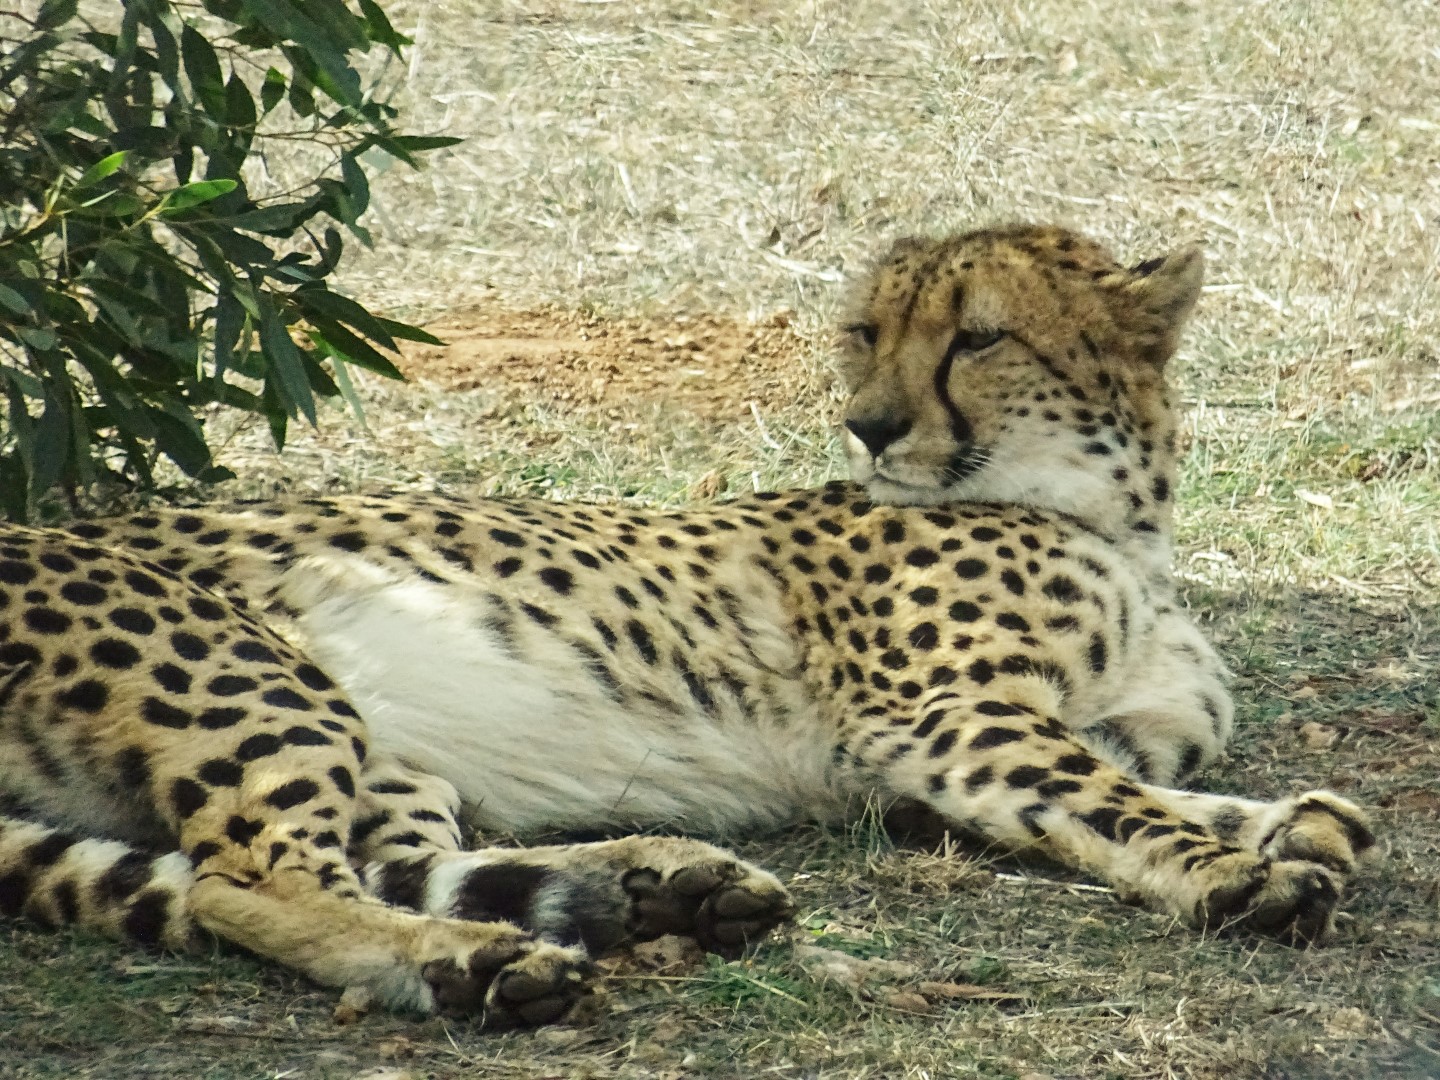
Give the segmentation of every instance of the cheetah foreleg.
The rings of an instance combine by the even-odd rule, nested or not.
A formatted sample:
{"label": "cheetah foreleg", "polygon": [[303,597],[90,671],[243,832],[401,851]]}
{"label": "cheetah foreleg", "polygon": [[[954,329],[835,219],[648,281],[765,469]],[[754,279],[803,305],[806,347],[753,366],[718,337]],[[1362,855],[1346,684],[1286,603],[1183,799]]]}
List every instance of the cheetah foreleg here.
{"label": "cheetah foreleg", "polygon": [[1329,929],[1345,883],[1359,855],[1374,842],[1363,813],[1341,798],[1321,791],[1276,804],[1191,795],[1139,783],[1091,751],[1034,694],[991,687],[992,696],[969,701],[952,692],[937,693],[922,704],[918,719],[852,735],[853,755],[871,770],[880,773],[895,794],[918,798],[961,827],[1013,849],[1037,849],[1062,862],[1098,874],[1128,900],[1148,902],[1200,927],[1246,927],[1298,943],[1319,941]]}

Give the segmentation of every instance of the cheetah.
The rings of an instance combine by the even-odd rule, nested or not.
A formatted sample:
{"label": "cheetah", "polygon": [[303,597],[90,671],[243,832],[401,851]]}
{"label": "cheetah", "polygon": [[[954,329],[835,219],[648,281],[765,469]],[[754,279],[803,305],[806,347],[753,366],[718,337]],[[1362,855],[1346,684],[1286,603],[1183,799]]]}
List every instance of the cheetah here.
{"label": "cheetah", "polygon": [[[1057,227],[1020,226],[899,242],[858,285],[842,336],[850,481],[681,510],[407,493],[152,510],[50,530],[5,526],[0,534],[0,829],[0,910],[179,949],[213,934],[334,986],[362,985],[394,1008],[474,1014],[491,1023],[536,1024],[563,1017],[585,993],[591,959],[626,942],[673,931],[731,953],[785,921],[792,904],[777,878],[699,840],[634,832],[726,838],[806,820],[845,821],[876,799],[917,806],[996,848],[1043,854],[1199,928],[1259,931],[1299,945],[1322,940],[1372,834],[1362,810],[1324,790],[1268,802],[1185,790],[1184,780],[1220,755],[1233,724],[1222,664],[1177,599],[1170,568],[1177,423],[1166,371],[1202,284],[1202,254],[1188,249],[1125,268],[1093,240]],[[633,835],[591,844],[464,850],[466,830],[522,836],[571,830]]]}

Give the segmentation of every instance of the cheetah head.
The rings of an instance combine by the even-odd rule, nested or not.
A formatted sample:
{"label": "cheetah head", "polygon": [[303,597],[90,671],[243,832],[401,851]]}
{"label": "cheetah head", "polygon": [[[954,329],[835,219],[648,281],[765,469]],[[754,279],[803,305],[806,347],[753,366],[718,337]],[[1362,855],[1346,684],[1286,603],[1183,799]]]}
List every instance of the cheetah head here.
{"label": "cheetah head", "polygon": [[1125,268],[1090,239],[1056,227],[1020,226],[973,232],[942,240],[901,240],[859,286],[845,332],[842,363],[851,394],[843,421],[852,473],[880,503],[931,505],[956,501],[998,501],[1062,510],[1103,529],[1168,534],[1176,423],[1167,393],[1164,368],[1177,346],[1178,335],[1201,290],[1204,257],[1194,248]]}

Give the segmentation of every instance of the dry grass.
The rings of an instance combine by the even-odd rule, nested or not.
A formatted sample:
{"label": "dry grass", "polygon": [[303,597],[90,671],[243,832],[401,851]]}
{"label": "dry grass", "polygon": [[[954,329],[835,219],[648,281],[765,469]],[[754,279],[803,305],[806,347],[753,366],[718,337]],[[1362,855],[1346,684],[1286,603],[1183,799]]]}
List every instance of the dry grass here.
{"label": "dry grass", "polygon": [[[1181,363],[1194,440],[1181,491],[1180,571],[1236,673],[1242,727],[1233,760],[1206,780],[1216,789],[1270,795],[1329,784],[1376,808],[1386,857],[1362,882],[1334,946],[1304,954],[1257,942],[1204,940],[1045,870],[898,852],[868,822],[842,835],[809,829],[747,845],[744,853],[791,876],[804,913],[798,929],[745,964],[682,969],[657,980],[630,966],[612,980],[612,1009],[591,1028],[495,1038],[461,1028],[380,1017],[338,1028],[325,993],[238,957],[140,963],[110,946],[12,930],[0,957],[0,1076],[350,1076],[377,1066],[433,1077],[797,1077],[1382,1078],[1440,1076],[1440,420],[1440,6],[1430,0],[1215,0],[1211,3],[1027,0],[1012,4],[732,3],[442,0],[386,5],[417,43],[394,93],[415,126],[468,137],[421,175],[393,169],[376,184],[378,249],[350,264],[348,285],[382,308],[449,326],[459,340],[530,336],[531,342],[411,359],[415,386],[366,385],[368,431],[338,416],[276,460],[257,431],[236,431],[228,458],[249,465],[249,489],[403,486],[681,501],[715,489],[802,483],[837,473],[826,334],[841,279],[892,236],[1019,218],[1069,222],[1138,259],[1182,241],[1206,244],[1212,282]],[[803,941],[855,956],[899,959],[912,966],[857,989],[813,978],[793,947]],[[914,998],[924,981],[983,984],[995,999]],[[575,370],[587,386],[567,396],[555,372]],[[790,328],[751,347],[779,311]],[[600,356],[591,332],[626,342]]]}

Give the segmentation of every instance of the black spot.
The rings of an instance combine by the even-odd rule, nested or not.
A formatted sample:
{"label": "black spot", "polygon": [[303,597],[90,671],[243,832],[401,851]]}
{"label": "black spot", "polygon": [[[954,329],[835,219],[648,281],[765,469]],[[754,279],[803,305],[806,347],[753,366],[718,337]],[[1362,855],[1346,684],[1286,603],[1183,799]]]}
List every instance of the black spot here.
{"label": "black spot", "polygon": [[500,578],[508,578],[518,572],[523,566],[523,562],[520,558],[511,556],[498,561],[493,565],[493,569]]}
{"label": "black spot", "polygon": [[975,711],[981,715],[992,716],[1009,716],[1020,715],[1033,711],[1022,705],[992,700],[982,700],[975,705]]}
{"label": "black spot", "polygon": [[217,696],[224,697],[229,697],[253,691],[258,687],[257,681],[251,677],[232,674],[224,674],[214,677],[206,686],[207,691]]}
{"label": "black spot", "polygon": [[116,639],[105,638],[95,642],[89,650],[90,657],[98,665],[117,670],[129,669],[139,662],[140,656],[138,649],[126,642]]}
{"label": "black spot", "polygon": [[1008,567],[1000,575],[1001,582],[1011,593],[1018,596],[1025,593],[1025,584],[1018,572]]}
{"label": "black spot", "polygon": [[367,790],[375,794],[398,795],[408,795],[418,793],[415,785],[407,781],[399,780],[383,780],[367,785]]}
{"label": "black spot", "polygon": [[189,726],[194,718],[188,711],[155,697],[146,697],[141,704],[141,717],[148,723],[174,730],[183,730]]}
{"label": "black spot", "polygon": [[232,815],[228,820],[225,827],[225,835],[234,843],[243,847],[249,845],[264,827],[262,822],[247,819],[240,815]]}
{"label": "black spot", "polygon": [[205,788],[196,781],[187,777],[181,777],[174,781],[171,788],[170,801],[177,815],[182,819],[187,819],[203,808],[208,803],[209,795]]}
{"label": "black spot", "polygon": [[490,537],[495,541],[507,547],[516,548],[523,548],[525,544],[524,537],[514,532],[493,527],[489,532]]}
{"label": "black spot", "polygon": [[980,619],[983,613],[979,606],[969,601],[956,601],[949,607],[949,615],[952,620],[963,623],[972,623]]}
{"label": "black spot", "polygon": [[967,670],[967,675],[969,679],[979,685],[985,685],[994,679],[995,674],[993,665],[989,660],[982,658],[974,660]]}
{"label": "black spot", "polygon": [[229,707],[212,707],[203,711],[196,719],[199,726],[208,730],[217,730],[233,726],[246,717],[247,713],[245,709]]}
{"label": "black spot", "polygon": [[126,936],[140,944],[153,947],[159,944],[163,937],[168,913],[169,895],[160,889],[152,889],[144,892],[132,902],[122,922],[122,929]]}
{"label": "black spot", "polygon": [[179,695],[187,693],[191,685],[191,676],[185,670],[174,664],[166,663],[155,666],[151,670],[152,676],[164,691],[168,693]]}
{"label": "black spot", "polygon": [[282,741],[278,736],[266,733],[249,736],[243,740],[236,749],[236,758],[242,762],[250,762],[265,757],[272,756],[280,751],[283,745]]}
{"label": "black spot", "polygon": [[887,543],[900,543],[904,541],[906,534],[903,524],[897,520],[890,520],[885,523],[882,529],[882,540]]}
{"label": "black spot", "polygon": [[317,797],[320,792],[319,786],[312,780],[301,778],[286,782],[269,793],[264,799],[267,804],[279,810],[291,809]]}
{"label": "black spot", "polygon": [[963,579],[972,580],[980,577],[987,572],[988,566],[983,560],[972,558],[958,560],[954,568],[957,575]]}
{"label": "black spot", "polygon": [[1118,836],[1117,827],[1122,814],[1118,809],[1107,807],[1100,807],[1080,815],[1080,820],[1095,832],[1104,838],[1112,842],[1116,841]]}
{"label": "black spot", "polygon": [[241,783],[244,773],[243,766],[233,760],[216,758],[205,762],[199,769],[197,774],[204,783],[218,787],[236,787]]}
{"label": "black spot", "polygon": [[921,568],[930,566],[939,561],[939,556],[933,549],[922,547],[913,549],[906,554],[905,560],[910,566]]}
{"label": "black spot", "polygon": [[938,644],[939,640],[938,628],[932,623],[926,622],[918,625],[909,632],[908,639],[912,647],[925,651],[933,650]]}
{"label": "black spot", "polygon": [[261,698],[266,704],[276,708],[297,711],[312,711],[315,704],[290,687],[273,687],[264,691]]}
{"label": "black spot", "polygon": [[947,729],[937,735],[931,744],[928,753],[931,758],[939,758],[949,753],[953,748],[958,738],[957,732],[953,729]]}
{"label": "black spot", "polygon": [[969,773],[965,780],[964,785],[967,793],[974,794],[994,780],[994,769],[989,765],[983,765]]}
{"label": "black spot", "polygon": [[335,687],[333,681],[314,665],[309,663],[303,663],[294,668],[294,673],[304,686],[315,691],[326,691]]}
{"label": "black spot", "polygon": [[332,740],[325,734],[312,728],[297,724],[286,729],[281,736],[287,744],[299,746],[327,746],[332,744]]}
{"label": "black spot", "polygon": [[1098,760],[1088,754],[1078,752],[1065,755],[1055,761],[1052,769],[1071,775],[1082,776],[1088,776],[1094,773],[1099,766]]}
{"label": "black spot", "polygon": [[245,639],[236,642],[231,648],[232,655],[241,661],[258,663],[279,664],[279,659],[272,649],[256,641]]}
{"label": "black spot", "polygon": [[331,767],[328,771],[328,775],[331,781],[340,793],[348,798],[355,796],[355,786],[353,777],[350,771],[344,767],[339,765]]}
{"label": "black spot", "polygon": [[177,631],[171,634],[171,645],[178,656],[185,660],[196,661],[204,660],[210,654],[210,648],[202,639],[195,635],[184,631]]}
{"label": "black spot", "polygon": [[647,629],[637,620],[632,619],[627,621],[625,628],[627,633],[643,660],[648,664],[654,665],[659,658],[653,641]]}
{"label": "black spot", "polygon": [[68,581],[60,588],[60,596],[71,603],[82,606],[93,606],[104,602],[108,596],[107,591],[99,586],[85,581]]}
{"label": "black spot", "polygon": [[574,587],[574,577],[568,570],[555,566],[546,566],[539,571],[538,576],[541,582],[561,595],[568,595]]}
{"label": "black spot", "polygon": [[1041,767],[1030,765],[1022,765],[1016,767],[1006,774],[1005,781],[1007,786],[1013,789],[1037,786],[1049,777],[1049,770]]}
{"label": "black spot", "polygon": [[33,632],[44,635],[56,635],[65,633],[72,625],[72,621],[67,615],[49,608],[33,607],[26,610],[23,623]]}
{"label": "black spot", "polygon": [[58,694],[56,700],[60,706],[93,715],[100,712],[108,702],[108,688],[102,683],[93,679],[86,679],[77,683]]}
{"label": "black spot", "polygon": [[134,894],[148,883],[152,874],[151,859],[145,852],[131,851],[119,857],[93,884],[93,893],[97,902],[103,905],[119,902]]}
{"label": "black spot", "polygon": [[222,621],[226,616],[226,611],[219,603],[206,597],[189,597],[188,604],[191,611],[196,617],[206,621]]}
{"label": "black spot", "polygon": [[0,583],[19,585],[26,585],[33,581],[37,575],[35,569],[27,563],[10,559],[0,560]]}
{"label": "black spot", "polygon": [[1048,597],[1064,604],[1073,604],[1079,602],[1083,597],[1083,592],[1077,583],[1066,575],[1056,575],[1047,581],[1042,587],[1042,592]]}
{"label": "black spot", "polygon": [[984,750],[1015,742],[1022,741],[1025,737],[1022,732],[1012,729],[996,727],[988,727],[977,734],[969,743],[969,749],[973,751]]}
{"label": "black spot", "polygon": [[149,613],[136,608],[122,607],[109,612],[109,618],[112,624],[118,628],[127,632],[142,636],[152,634],[156,627],[155,619]]}
{"label": "black spot", "polygon": [[834,575],[842,580],[847,580],[852,576],[852,571],[848,563],[838,555],[833,555],[828,559],[826,564],[828,568]]}
{"label": "black spot", "polygon": [[1103,673],[1107,666],[1107,647],[1104,639],[1098,632],[1091,636],[1088,654],[1089,665],[1094,673],[1098,674]]}

